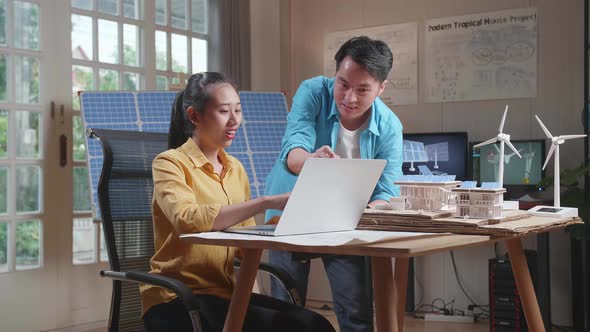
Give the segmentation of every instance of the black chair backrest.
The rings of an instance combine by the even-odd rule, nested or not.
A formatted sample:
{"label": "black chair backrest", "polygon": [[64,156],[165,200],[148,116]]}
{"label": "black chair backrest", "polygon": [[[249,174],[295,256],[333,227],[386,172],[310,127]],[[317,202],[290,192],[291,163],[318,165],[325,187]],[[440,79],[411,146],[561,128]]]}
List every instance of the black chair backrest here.
{"label": "black chair backrest", "polygon": [[[112,271],[150,271],[149,262],[154,253],[154,243],[151,204],[153,193],[152,162],[157,155],[167,149],[167,134],[159,133],[98,129],[90,129],[88,135],[99,140],[103,150],[104,161],[98,187],[98,197],[106,245]],[[140,292],[136,283],[115,281],[113,283],[113,292],[109,325],[109,331],[130,331],[142,329]]]}

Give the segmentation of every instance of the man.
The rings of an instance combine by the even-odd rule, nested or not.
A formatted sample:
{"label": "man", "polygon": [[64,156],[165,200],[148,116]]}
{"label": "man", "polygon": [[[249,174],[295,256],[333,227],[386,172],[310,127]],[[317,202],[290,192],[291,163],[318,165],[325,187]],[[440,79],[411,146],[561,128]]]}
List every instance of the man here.
{"label": "man", "polygon": [[[336,66],[335,78],[318,77],[303,81],[294,97],[286,131],[282,141],[282,152],[266,180],[265,196],[291,191],[307,158],[341,158],[386,159],[387,164],[370,200],[370,206],[387,203],[390,197],[399,195],[399,189],[392,184],[401,175],[402,153],[402,126],[398,118],[378,97],[384,91],[387,76],[392,66],[392,54],[386,43],[363,36],[350,39],[335,54]],[[371,280],[367,278],[365,258],[358,256],[324,255],[322,259],[330,283],[335,310],[341,331],[373,331]],[[310,262],[292,260],[292,252],[270,251],[270,264],[284,270],[296,281],[297,289],[305,305]],[[273,283],[273,295],[286,298],[277,285]],[[281,211],[267,211],[266,220],[278,215]]]}

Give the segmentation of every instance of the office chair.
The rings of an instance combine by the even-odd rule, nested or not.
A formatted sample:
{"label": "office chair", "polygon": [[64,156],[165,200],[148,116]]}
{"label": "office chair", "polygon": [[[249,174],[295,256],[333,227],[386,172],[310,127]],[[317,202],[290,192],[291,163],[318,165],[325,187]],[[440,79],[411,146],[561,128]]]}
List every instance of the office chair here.
{"label": "office chair", "polygon": [[[143,330],[143,323],[141,319],[141,301],[138,282],[160,286],[173,291],[182,302],[191,316],[194,331],[198,332],[202,331],[198,312],[199,304],[191,289],[178,280],[159,275],[150,274],[150,260],[154,253],[154,241],[151,209],[153,192],[152,161],[160,153],[167,150],[167,134],[159,133],[98,129],[89,129],[86,135],[100,141],[103,152],[103,165],[97,191],[104,234],[111,270],[100,270],[100,276],[113,279],[113,288],[108,328],[110,332]],[[288,291],[293,304],[298,302],[294,281],[281,271],[260,262],[259,269],[280,280]],[[239,268],[239,262],[234,265]]]}

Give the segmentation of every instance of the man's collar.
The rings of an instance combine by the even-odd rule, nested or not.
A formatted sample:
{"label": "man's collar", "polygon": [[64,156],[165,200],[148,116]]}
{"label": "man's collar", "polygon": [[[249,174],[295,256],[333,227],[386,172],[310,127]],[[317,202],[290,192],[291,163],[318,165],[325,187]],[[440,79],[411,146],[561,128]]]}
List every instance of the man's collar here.
{"label": "man's collar", "polygon": [[[370,113],[369,125],[367,129],[372,133],[377,136],[381,135],[380,134],[376,118],[375,106],[375,102],[374,101],[369,111]],[[330,113],[327,119],[331,119],[332,117],[336,117],[337,121],[340,122],[340,114],[337,107],[336,102],[334,99],[332,101]]]}

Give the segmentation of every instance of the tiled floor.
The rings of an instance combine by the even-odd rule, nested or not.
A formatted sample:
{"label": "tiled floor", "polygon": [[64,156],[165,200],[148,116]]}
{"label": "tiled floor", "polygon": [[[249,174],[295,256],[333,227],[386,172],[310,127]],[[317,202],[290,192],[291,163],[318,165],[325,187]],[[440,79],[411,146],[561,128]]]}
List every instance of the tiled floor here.
{"label": "tiled floor", "polygon": [[[480,322],[476,324],[454,323],[426,322],[422,319],[418,319],[407,316],[405,320],[405,332],[412,332],[424,331],[435,332],[485,332],[489,331],[488,321]],[[52,330],[48,332],[106,332],[107,321],[94,323],[57,330]],[[309,308],[323,315],[336,327],[336,331],[339,331],[337,324],[337,320],[334,312],[330,309],[322,309],[322,307],[326,306],[330,308],[332,307],[331,303],[312,301],[308,301],[308,308]]]}
{"label": "tiled floor", "polygon": [[98,322],[97,322],[70,327],[61,329],[44,331],[47,332],[106,332],[108,323],[107,321],[100,321]]}
{"label": "tiled floor", "polygon": [[[489,326],[487,321],[482,321],[475,324],[457,323],[435,322],[427,322],[422,319],[419,319],[408,316],[405,317],[404,332],[411,332],[425,331],[440,332],[485,332],[489,331]],[[336,331],[339,331],[335,314],[332,310],[327,310],[319,309],[325,306],[332,307],[331,303],[312,301],[308,301],[307,307],[321,314],[325,317],[336,327]]]}
{"label": "tiled floor", "polygon": [[[462,323],[430,322],[408,316],[406,316],[404,332],[417,332],[421,331],[436,332],[485,332],[489,331],[488,321],[481,321],[475,324]],[[335,314],[331,309],[332,303],[313,301],[308,301],[307,307],[323,315],[336,327],[336,331],[339,331]],[[102,321],[93,323],[82,325],[56,330],[45,331],[47,332],[106,332],[107,321]],[[553,327],[552,331],[560,332],[569,331],[573,329]]]}

